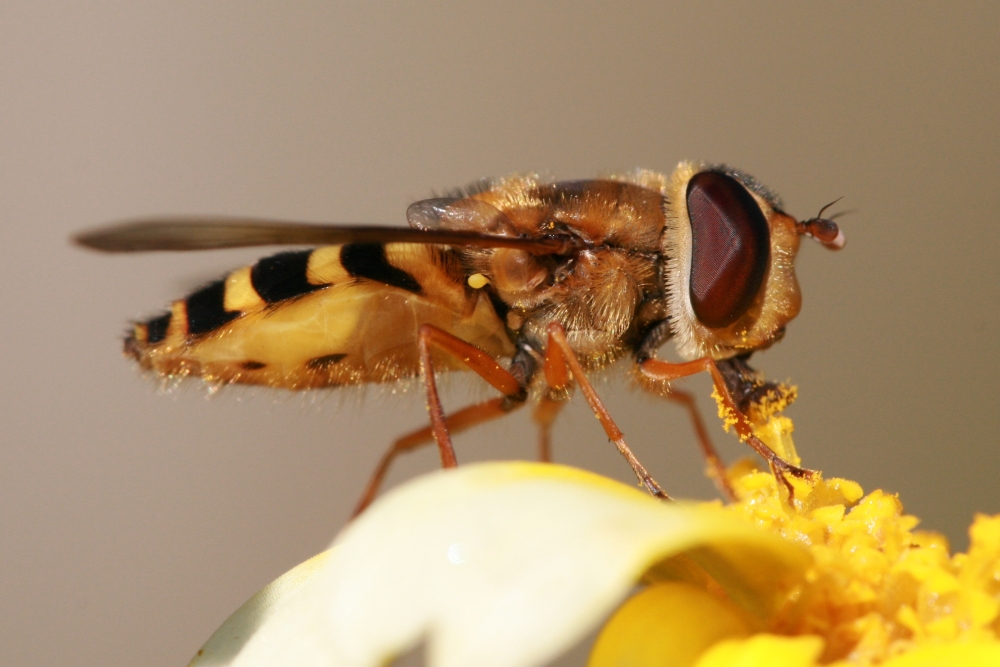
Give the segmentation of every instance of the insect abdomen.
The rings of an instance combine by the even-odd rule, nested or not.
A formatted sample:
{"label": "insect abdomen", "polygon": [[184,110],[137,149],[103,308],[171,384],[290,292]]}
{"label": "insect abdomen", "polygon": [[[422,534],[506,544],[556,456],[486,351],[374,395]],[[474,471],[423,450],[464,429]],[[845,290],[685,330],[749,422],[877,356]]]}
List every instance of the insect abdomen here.
{"label": "insect abdomen", "polygon": [[392,380],[417,374],[417,329],[424,323],[433,324],[483,348],[494,356],[510,356],[513,347],[486,296],[468,288],[456,254],[447,247],[416,244],[359,243],[282,253],[262,259],[252,267],[243,267],[173,303],[169,313],[135,324],[124,349],[145,367],[167,376],[197,375],[211,382],[260,384],[295,389]]}

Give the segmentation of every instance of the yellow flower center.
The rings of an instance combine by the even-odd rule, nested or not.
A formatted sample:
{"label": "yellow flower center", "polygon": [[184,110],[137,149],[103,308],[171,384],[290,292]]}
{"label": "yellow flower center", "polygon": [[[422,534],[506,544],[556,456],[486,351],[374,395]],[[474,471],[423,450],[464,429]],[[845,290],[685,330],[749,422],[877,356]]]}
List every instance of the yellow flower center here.
{"label": "yellow flower center", "polygon": [[938,533],[914,530],[919,519],[905,514],[898,497],[877,490],[865,496],[857,483],[841,479],[820,480],[813,486],[794,479],[795,497],[791,504],[770,473],[757,472],[750,463],[740,463],[731,470],[731,481],[740,500],[727,508],[749,522],[807,547],[814,559],[804,583],[791,591],[766,631],[785,636],[816,635],[826,641],[820,663],[846,660],[856,664],[878,663],[923,645],[956,642],[996,641],[1000,623],[1000,517],[977,516],[971,530],[971,546],[968,553],[950,556],[946,539]]}

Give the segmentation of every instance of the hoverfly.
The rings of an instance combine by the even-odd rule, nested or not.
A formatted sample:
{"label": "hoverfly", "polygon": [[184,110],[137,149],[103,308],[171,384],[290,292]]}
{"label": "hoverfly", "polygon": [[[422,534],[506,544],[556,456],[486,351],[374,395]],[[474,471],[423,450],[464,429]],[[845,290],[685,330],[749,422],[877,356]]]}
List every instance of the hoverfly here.
{"label": "hoverfly", "polygon": [[[800,308],[800,295],[792,263],[802,234],[834,250],[844,246],[844,236],[833,221],[820,216],[800,222],[784,213],[779,198],[749,175],[729,167],[684,162],[669,176],[644,170],[593,180],[546,182],[532,175],[482,182],[451,197],[420,200],[406,210],[410,228],[311,225],[247,219],[194,218],[138,220],[85,233],[75,238],[83,246],[110,252],[205,249],[278,244],[321,244],[320,248],[279,253],[235,271],[173,303],[168,313],[135,324],[125,340],[125,351],[144,368],[166,377],[198,376],[213,384],[245,383],[299,390],[363,383],[383,383],[419,375],[426,387],[430,426],[399,439],[385,455],[358,508],[367,505],[396,454],[435,441],[444,467],[457,465],[449,433],[502,416],[536,395],[543,458],[547,458],[549,429],[573,384],[578,385],[606,432],[651,495],[668,497],[629,449],[586,374],[630,355],[642,387],[688,403],[697,424],[706,458],[720,471],[723,467],[698,422],[689,397],[668,387],[671,380],[705,371],[711,374],[716,392],[738,435],[765,459],[780,478],[812,474],[781,459],[751,432],[751,419],[761,406],[792,401],[795,389],[766,381],[746,363],[751,354],[778,341]],[[445,416],[434,377],[445,370],[473,370],[501,395]],[[682,364],[657,359],[657,349],[674,339]]]}

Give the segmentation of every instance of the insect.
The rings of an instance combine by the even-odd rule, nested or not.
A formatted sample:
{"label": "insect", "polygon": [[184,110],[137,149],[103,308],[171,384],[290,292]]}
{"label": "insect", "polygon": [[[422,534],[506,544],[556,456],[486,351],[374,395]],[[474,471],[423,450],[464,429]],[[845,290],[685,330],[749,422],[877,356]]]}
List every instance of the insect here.
{"label": "insect", "polygon": [[[535,397],[543,459],[548,457],[549,429],[574,385],[579,387],[607,434],[651,495],[668,497],[634,455],[588,379],[588,373],[630,355],[641,386],[691,406],[708,462],[722,469],[688,396],[669,387],[669,381],[700,372],[710,372],[717,394],[740,438],[767,460],[779,478],[812,474],[783,460],[752,433],[754,411],[794,399],[794,389],[766,381],[747,364],[751,354],[776,342],[799,311],[800,295],[792,264],[802,235],[811,236],[830,249],[841,249],[845,239],[835,222],[820,216],[800,222],[784,213],[779,198],[748,175],[725,166],[682,162],[670,176],[642,170],[595,180],[545,182],[532,175],[482,182],[453,196],[420,201],[407,208],[409,228],[314,225],[244,219],[180,218],[132,221],[79,235],[76,242],[103,251],[189,250],[277,244],[322,244],[320,248],[279,253],[233,272],[173,303],[168,313],[134,324],[124,348],[142,367],[168,377],[198,376],[214,384],[245,383],[299,390],[420,377],[426,387],[430,426],[399,439],[383,458],[358,508],[372,500],[391,461],[403,451],[436,441],[444,467],[457,465],[449,433],[500,417]],[[501,395],[445,416],[434,375],[451,370],[473,370]],[[684,363],[658,360],[657,349],[672,339]]]}

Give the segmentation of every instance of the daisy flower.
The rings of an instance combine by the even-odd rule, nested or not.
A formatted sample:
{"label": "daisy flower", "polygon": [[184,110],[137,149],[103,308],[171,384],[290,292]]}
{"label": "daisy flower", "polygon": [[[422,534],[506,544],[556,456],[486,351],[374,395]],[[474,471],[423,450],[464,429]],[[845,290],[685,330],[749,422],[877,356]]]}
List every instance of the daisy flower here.
{"label": "daisy flower", "polygon": [[[589,661],[590,667],[664,665],[707,667],[887,665],[893,667],[944,665],[1000,665],[1000,517],[976,516],[968,553],[952,555],[943,536],[919,530],[896,496],[877,490],[866,495],[857,483],[841,479],[793,480],[794,494],[746,461],[728,470],[737,502],[660,502],[629,486],[587,472],[553,464],[509,462],[468,465],[429,474],[391,491],[342,531],[330,549],[295,568],[259,592],[222,625],[191,662],[192,666],[379,667],[423,642],[428,666],[438,667],[526,667],[546,664],[600,627]],[[773,417],[758,433],[787,457],[795,457],[787,418]]]}

